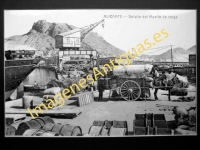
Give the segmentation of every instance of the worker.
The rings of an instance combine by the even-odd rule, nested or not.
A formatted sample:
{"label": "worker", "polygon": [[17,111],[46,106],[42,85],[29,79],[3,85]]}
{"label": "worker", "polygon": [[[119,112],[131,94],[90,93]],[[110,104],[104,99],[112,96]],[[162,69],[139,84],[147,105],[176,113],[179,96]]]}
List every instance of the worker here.
{"label": "worker", "polygon": [[19,57],[19,59],[22,59],[23,58],[21,54]]}
{"label": "worker", "polygon": [[59,61],[59,67],[60,71],[63,70],[63,62],[61,58]]}
{"label": "worker", "polygon": [[8,60],[12,60],[12,53],[9,49],[5,54],[6,59]]}
{"label": "worker", "polygon": [[167,76],[166,76],[164,71],[163,70],[162,75],[163,83],[165,87],[165,91],[166,90],[168,82]]}
{"label": "worker", "polygon": [[157,70],[157,67],[153,67],[152,70],[152,72],[153,78],[149,77],[146,77],[146,81],[149,82],[150,82],[150,86],[153,90],[155,87],[154,88],[155,79],[156,81],[159,77],[159,74]]}
{"label": "worker", "polygon": [[98,81],[98,86],[99,96],[99,100],[102,100],[103,99],[104,85],[103,78],[101,76]]}
{"label": "worker", "polygon": [[[179,110],[176,108],[178,111],[175,111],[175,120],[177,124],[177,128],[175,129],[175,133],[180,134],[186,135],[187,134],[196,134],[196,106],[191,106],[189,109],[179,108]],[[174,112],[174,109],[173,110]]]}
{"label": "worker", "polygon": [[19,59],[19,55],[15,55],[17,56],[13,59],[15,60],[18,60]]}
{"label": "worker", "polygon": [[159,76],[159,74],[157,70],[159,69],[156,67],[153,69],[153,73],[151,74],[153,74],[153,78],[158,78]]}

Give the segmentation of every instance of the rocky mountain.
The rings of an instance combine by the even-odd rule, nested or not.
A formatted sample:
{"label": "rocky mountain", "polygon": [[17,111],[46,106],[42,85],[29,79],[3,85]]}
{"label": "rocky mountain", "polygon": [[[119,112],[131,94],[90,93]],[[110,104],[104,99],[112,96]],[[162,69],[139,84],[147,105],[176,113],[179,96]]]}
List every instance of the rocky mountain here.
{"label": "rocky mountain", "polygon": [[92,49],[96,49],[97,51],[103,55],[107,56],[111,56],[124,53],[125,52],[115,47],[106,41],[105,41],[103,37],[99,36],[97,33],[91,32],[84,40],[84,42],[88,44]]}
{"label": "rocky mountain", "polygon": [[[19,49],[19,45],[25,45],[29,47],[32,47],[39,50],[46,50],[50,51],[51,50],[55,50],[55,35],[61,33],[66,32],[75,28],[77,28],[75,26],[67,24],[68,23],[50,23],[45,20],[38,20],[40,21],[34,23],[31,30],[27,33],[23,35],[18,35],[10,37],[5,39],[5,49],[12,49],[16,47],[16,45]],[[100,54],[107,55],[120,54],[125,52],[121,50],[112,45],[106,41],[100,36],[96,33],[91,32],[83,41],[81,49],[89,49],[87,50],[96,49],[99,53]]]}
{"label": "rocky mountain", "polygon": [[[189,54],[196,54],[196,46],[197,45],[193,46],[187,50],[184,49],[179,47],[175,48],[174,47],[172,51],[173,57],[173,61],[182,62],[188,62],[189,60]],[[155,59],[163,59],[163,58],[167,60],[170,60],[171,62],[171,49],[169,49],[169,50],[159,55],[143,55],[140,57],[146,58],[153,59],[157,60]]]}

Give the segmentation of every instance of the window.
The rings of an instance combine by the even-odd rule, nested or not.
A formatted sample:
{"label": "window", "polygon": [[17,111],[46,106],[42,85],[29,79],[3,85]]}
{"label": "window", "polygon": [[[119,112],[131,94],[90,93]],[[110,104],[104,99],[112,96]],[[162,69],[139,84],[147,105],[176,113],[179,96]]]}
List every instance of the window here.
{"label": "window", "polygon": [[75,51],[70,51],[69,50],[70,54],[75,54]]}
{"label": "window", "polygon": [[66,39],[66,43],[70,43],[70,38],[68,36]]}
{"label": "window", "polygon": [[64,54],[67,55],[68,53],[68,51],[64,51]]}
{"label": "window", "polygon": [[78,38],[76,38],[75,41],[76,44],[80,44],[80,39]]}
{"label": "window", "polygon": [[59,51],[59,57],[62,57],[63,55],[63,51]]}
{"label": "window", "polygon": [[86,54],[86,51],[81,51],[81,54]]}
{"label": "window", "polygon": [[96,55],[96,51],[92,51],[92,53],[95,57]]}
{"label": "window", "polygon": [[87,54],[91,54],[91,51],[87,51]]}
{"label": "window", "polygon": [[80,51],[76,51],[76,54],[80,54]]}

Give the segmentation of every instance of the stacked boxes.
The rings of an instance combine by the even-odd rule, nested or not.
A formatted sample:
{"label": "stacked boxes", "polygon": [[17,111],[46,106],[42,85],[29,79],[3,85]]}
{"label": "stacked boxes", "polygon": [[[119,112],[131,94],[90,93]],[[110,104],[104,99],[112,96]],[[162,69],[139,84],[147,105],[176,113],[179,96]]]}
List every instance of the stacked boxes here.
{"label": "stacked boxes", "polygon": [[164,114],[155,114],[151,113],[153,114],[135,114],[135,120],[133,122],[133,129],[134,135],[170,135],[172,134],[171,129],[168,128],[167,123],[165,119],[165,118]]}
{"label": "stacked boxes", "polygon": [[80,107],[88,104],[93,102],[94,101],[94,97],[93,92],[85,92],[78,95],[78,106]]}

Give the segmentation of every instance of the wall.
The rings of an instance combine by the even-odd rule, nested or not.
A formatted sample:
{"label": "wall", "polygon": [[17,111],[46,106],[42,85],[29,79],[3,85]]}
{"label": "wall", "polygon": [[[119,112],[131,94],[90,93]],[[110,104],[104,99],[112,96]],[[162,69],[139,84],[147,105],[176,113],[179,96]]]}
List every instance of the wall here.
{"label": "wall", "polygon": [[41,68],[35,68],[33,72],[29,74],[29,77],[28,75],[24,81],[23,80],[24,85],[34,85],[34,81],[35,81],[39,84],[37,85],[45,85],[50,81],[52,80],[50,79],[56,79],[56,76],[55,71],[47,69]]}

